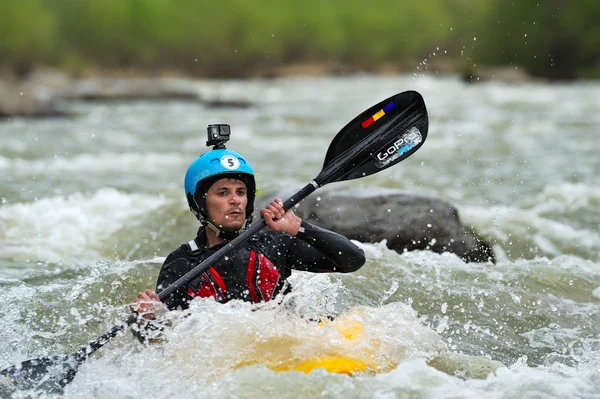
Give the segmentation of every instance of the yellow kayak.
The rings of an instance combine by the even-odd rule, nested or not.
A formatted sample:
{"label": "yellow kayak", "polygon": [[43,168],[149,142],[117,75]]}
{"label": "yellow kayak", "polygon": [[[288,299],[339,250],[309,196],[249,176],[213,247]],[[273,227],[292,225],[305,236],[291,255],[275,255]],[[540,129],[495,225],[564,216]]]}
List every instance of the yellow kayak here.
{"label": "yellow kayak", "polygon": [[266,307],[258,311],[249,311],[205,301],[196,302],[193,314],[174,324],[174,328],[166,331],[168,344],[161,347],[161,355],[153,366],[159,368],[171,368],[185,379],[203,381],[214,381],[233,371],[248,367],[262,366],[276,373],[310,373],[318,370],[346,375],[369,375],[391,371],[403,361],[413,359],[423,359],[442,370],[448,370],[453,367],[463,370],[467,368],[464,361],[458,362],[448,351],[444,342],[434,330],[424,325],[409,305],[398,303],[392,303],[377,308],[360,306],[348,310],[334,319],[318,323],[288,313],[277,307]]}
{"label": "yellow kayak", "polygon": [[368,365],[360,359],[355,359],[350,357],[338,356],[323,356],[289,364],[281,364],[270,368],[274,371],[278,372],[287,371],[300,371],[307,374],[316,369],[323,369],[328,372],[351,375],[367,371]]}
{"label": "yellow kayak", "polygon": [[[360,358],[342,355],[335,353],[324,353],[317,356],[310,357],[307,359],[298,358],[290,360],[277,361],[276,359],[271,360],[267,358],[263,359],[264,365],[275,372],[298,371],[307,374],[317,369],[322,369],[328,372],[350,375],[372,371],[376,371],[373,363],[370,359]],[[322,327],[329,326],[336,329],[346,342],[345,345],[352,345],[355,340],[359,339],[363,332],[364,327],[361,321],[341,317],[333,321],[321,322],[317,323]],[[251,363],[243,362],[235,368],[240,368]],[[257,362],[251,362],[253,365]]]}

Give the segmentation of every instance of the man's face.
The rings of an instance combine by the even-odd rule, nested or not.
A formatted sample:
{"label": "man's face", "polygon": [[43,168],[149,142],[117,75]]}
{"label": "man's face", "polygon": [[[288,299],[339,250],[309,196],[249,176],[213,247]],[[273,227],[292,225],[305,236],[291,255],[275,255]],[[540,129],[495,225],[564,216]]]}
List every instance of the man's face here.
{"label": "man's face", "polygon": [[246,218],[247,192],[245,183],[239,180],[228,178],[222,178],[215,182],[208,190],[206,196],[206,205],[209,218],[212,223],[219,228],[230,231],[239,231],[243,225]]}

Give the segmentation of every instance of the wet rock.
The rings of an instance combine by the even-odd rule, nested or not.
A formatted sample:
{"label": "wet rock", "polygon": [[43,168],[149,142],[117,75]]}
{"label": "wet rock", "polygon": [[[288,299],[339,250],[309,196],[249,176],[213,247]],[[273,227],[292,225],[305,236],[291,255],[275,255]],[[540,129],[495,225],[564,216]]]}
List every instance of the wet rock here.
{"label": "wet rock", "polygon": [[249,108],[255,105],[243,99],[227,98],[204,99],[200,93],[197,82],[187,79],[174,78],[110,77],[92,77],[80,79],[73,79],[68,75],[60,70],[48,68],[40,68],[28,73],[23,79],[17,79],[15,75],[2,75],[5,79],[0,78],[0,117],[20,116],[27,117],[63,116],[68,114],[64,111],[71,101],[96,101],[107,102],[116,101],[120,102],[141,101],[168,101],[172,100],[196,102],[211,108]]}
{"label": "wet rock", "polygon": [[258,75],[263,77],[272,78],[303,76],[317,76],[321,77],[326,76],[337,76],[361,71],[356,67],[335,61],[325,61],[327,62],[315,63],[288,63],[283,65],[279,65],[273,68],[269,68],[258,71]]}
{"label": "wet rock", "polygon": [[33,89],[39,90],[43,90],[50,92],[54,95],[67,89],[72,81],[71,77],[66,73],[58,69],[50,68],[39,68],[30,73],[27,79],[23,81],[25,85]]}
{"label": "wet rock", "polygon": [[152,79],[142,78],[120,79],[99,78],[97,79],[86,79],[73,82],[67,90],[60,94],[64,98],[72,100],[93,101],[135,101],[143,100],[147,101],[158,100],[177,100],[200,101],[201,97],[195,89],[185,82],[176,80],[166,79]]}
{"label": "wet rock", "polygon": [[58,95],[68,100],[91,101],[165,101],[172,100],[198,102],[210,108],[249,108],[253,106],[251,102],[239,99],[204,99],[192,80],[163,78],[92,78],[72,82],[68,89]]}
{"label": "wet rock", "polygon": [[30,118],[47,117],[59,117],[68,116],[68,113],[61,108],[60,101],[54,97],[51,91],[42,86],[35,86],[28,83],[22,83],[10,84],[0,80],[0,119],[7,119],[13,117],[26,117]]}
{"label": "wet rock", "polygon": [[438,356],[427,362],[428,365],[448,374],[464,379],[486,379],[491,375],[496,373],[498,369],[507,367],[500,362],[480,356],[470,356],[451,352],[447,352]]}
{"label": "wet rock", "polygon": [[349,238],[364,242],[379,242],[385,239],[389,248],[401,253],[406,250],[428,249],[437,253],[448,252],[454,253],[466,262],[477,262],[494,261],[494,255],[491,246],[477,235],[473,230],[461,224],[457,209],[449,203],[438,199],[397,192],[380,191],[376,193],[358,192],[336,192],[330,189],[314,194],[300,203],[295,210],[298,216],[310,222],[339,233]]}
{"label": "wet rock", "polygon": [[506,83],[522,83],[529,82],[534,80],[524,69],[517,66],[511,67],[502,67],[480,68],[473,68],[465,70],[461,73],[461,80],[468,84],[490,81],[498,81]]}
{"label": "wet rock", "polygon": [[243,109],[250,108],[254,105],[248,101],[240,100],[228,100],[217,99],[213,100],[208,100],[204,102],[205,106],[209,108],[236,108]]}

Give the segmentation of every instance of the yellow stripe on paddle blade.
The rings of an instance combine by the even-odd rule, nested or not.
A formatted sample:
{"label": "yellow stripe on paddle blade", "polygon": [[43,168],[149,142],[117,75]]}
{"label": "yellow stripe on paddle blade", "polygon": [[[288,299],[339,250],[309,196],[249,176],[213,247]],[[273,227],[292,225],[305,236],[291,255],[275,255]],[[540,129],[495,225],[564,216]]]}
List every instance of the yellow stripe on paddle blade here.
{"label": "yellow stripe on paddle blade", "polygon": [[373,115],[373,120],[376,121],[381,118],[381,117],[385,115],[385,113],[383,109],[377,112],[377,113]]}

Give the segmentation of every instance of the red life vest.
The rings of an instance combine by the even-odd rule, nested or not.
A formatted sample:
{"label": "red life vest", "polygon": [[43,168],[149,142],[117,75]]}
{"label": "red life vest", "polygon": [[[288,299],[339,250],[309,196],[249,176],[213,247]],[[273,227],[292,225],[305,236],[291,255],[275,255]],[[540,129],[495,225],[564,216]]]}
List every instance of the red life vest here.
{"label": "red life vest", "polygon": [[[280,273],[268,258],[262,254],[252,249],[250,253],[246,271],[245,285],[252,303],[257,303],[263,301],[269,301],[272,297],[280,278]],[[198,290],[194,291],[190,286],[187,291],[190,297],[211,297],[224,304],[228,300],[227,287],[223,279],[215,269],[212,267],[200,277],[202,282]]]}

